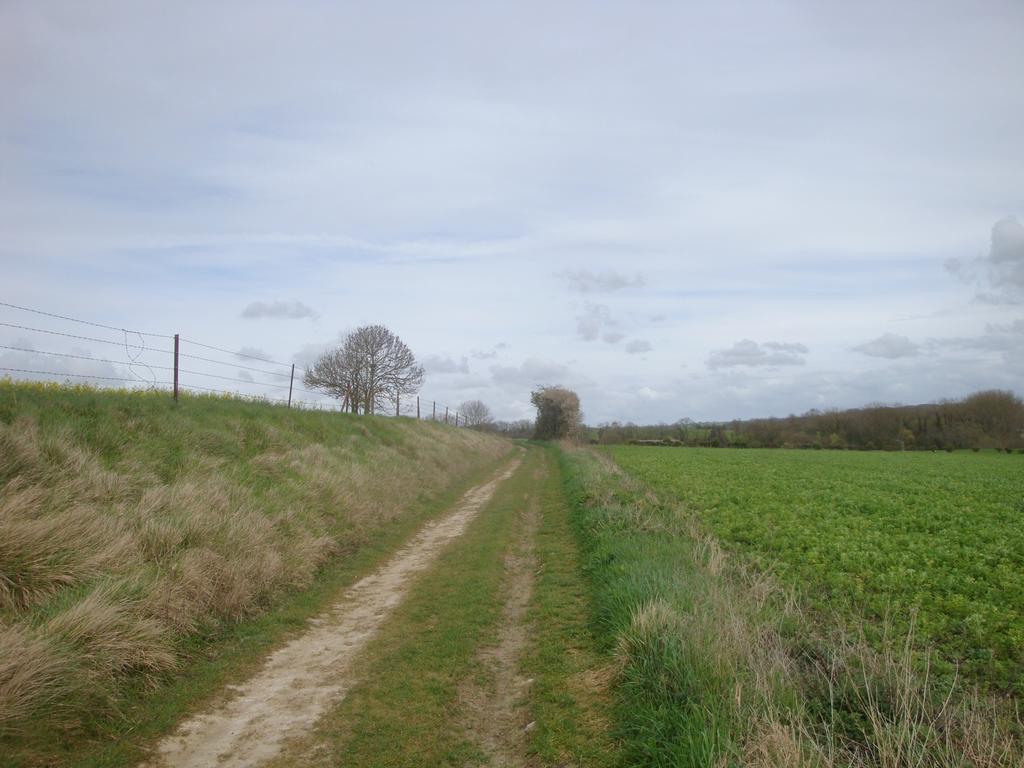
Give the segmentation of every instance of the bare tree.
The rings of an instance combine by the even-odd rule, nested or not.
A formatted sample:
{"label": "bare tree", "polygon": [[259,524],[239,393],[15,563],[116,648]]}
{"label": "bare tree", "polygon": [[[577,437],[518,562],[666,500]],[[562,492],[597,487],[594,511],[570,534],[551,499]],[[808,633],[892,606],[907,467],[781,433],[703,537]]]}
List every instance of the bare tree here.
{"label": "bare tree", "polygon": [[353,413],[358,413],[361,402],[357,394],[360,390],[358,381],[359,369],[352,355],[342,346],[324,352],[312,365],[305,370],[304,384],[311,389],[321,391],[341,401],[343,410],[349,410]]}
{"label": "bare tree", "polygon": [[480,429],[487,427],[493,423],[493,417],[487,405],[480,400],[463,401],[458,410],[463,419],[466,426],[468,427]]}
{"label": "bare tree", "polygon": [[327,351],[305,372],[304,381],[307,386],[327,393],[341,400],[345,409],[370,414],[405,395],[414,395],[422,384],[424,372],[411,351],[398,337],[381,324],[359,327],[346,337],[341,347]]}

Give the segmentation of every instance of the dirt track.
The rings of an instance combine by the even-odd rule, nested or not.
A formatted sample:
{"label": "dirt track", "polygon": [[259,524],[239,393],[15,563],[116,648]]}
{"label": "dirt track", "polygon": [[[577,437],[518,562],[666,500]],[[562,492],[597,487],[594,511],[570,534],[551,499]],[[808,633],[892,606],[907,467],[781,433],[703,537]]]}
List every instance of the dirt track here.
{"label": "dirt track", "polygon": [[[459,693],[464,705],[464,727],[469,737],[485,753],[490,768],[523,768],[526,764],[526,713],[524,702],[530,683],[520,672],[520,662],[529,641],[529,628],[526,621],[537,564],[534,547],[540,512],[538,498],[531,493],[525,497],[514,545],[505,557],[504,605],[496,645],[480,649],[476,658],[493,681],[493,689],[479,685],[474,675],[462,683]],[[546,468],[534,471],[533,480],[539,483],[544,479]]]}
{"label": "dirt track", "polygon": [[458,537],[491,497],[497,486],[515,472],[519,460],[489,481],[467,492],[447,516],[426,526],[378,570],[354,584],[329,611],[310,621],[310,629],[269,656],[262,669],[245,683],[231,688],[232,697],[211,711],[190,718],[157,745],[155,756],[147,765],[157,768],[228,768],[259,765],[277,755],[285,741],[310,729],[328,706],[341,701],[355,680],[354,664],[360,652],[407,593],[413,576],[427,568],[449,542]]}

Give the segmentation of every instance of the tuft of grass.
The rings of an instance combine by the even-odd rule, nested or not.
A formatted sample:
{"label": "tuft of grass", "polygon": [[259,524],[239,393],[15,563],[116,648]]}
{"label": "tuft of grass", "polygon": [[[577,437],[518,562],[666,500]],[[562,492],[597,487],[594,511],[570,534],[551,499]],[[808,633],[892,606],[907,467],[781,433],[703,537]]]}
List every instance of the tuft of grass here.
{"label": "tuft of grass", "polygon": [[161,395],[0,382],[0,751],[15,755],[24,745],[55,744],[102,733],[124,707],[125,695],[170,683],[178,668],[227,628],[261,615],[311,586],[326,567],[356,555],[384,529],[508,453],[509,443],[479,433],[409,420],[302,411],[222,398],[186,396],[178,405]]}

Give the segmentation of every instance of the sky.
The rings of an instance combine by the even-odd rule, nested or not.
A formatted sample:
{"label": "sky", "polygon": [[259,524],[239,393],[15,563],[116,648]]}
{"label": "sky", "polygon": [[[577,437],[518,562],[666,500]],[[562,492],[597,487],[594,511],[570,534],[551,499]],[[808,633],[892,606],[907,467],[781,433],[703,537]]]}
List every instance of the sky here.
{"label": "sky", "polygon": [[[769,416],[879,402],[920,403],[996,387],[1024,394],[1024,8],[1021,2],[771,2],[347,3],[322,0],[189,2],[4,0],[0,16],[0,301],[121,328],[182,337],[284,363],[276,367],[206,349],[212,364],[192,359],[184,383],[280,395],[263,371],[302,367],[360,324],[384,323],[408,344],[427,368],[423,397],[451,405],[481,398],[499,419],[529,418],[531,388],[556,383],[578,391],[587,421],[648,423]],[[168,339],[124,334],[0,306],[0,367],[146,380],[165,377]],[[24,330],[40,328],[116,342],[121,346]]]}

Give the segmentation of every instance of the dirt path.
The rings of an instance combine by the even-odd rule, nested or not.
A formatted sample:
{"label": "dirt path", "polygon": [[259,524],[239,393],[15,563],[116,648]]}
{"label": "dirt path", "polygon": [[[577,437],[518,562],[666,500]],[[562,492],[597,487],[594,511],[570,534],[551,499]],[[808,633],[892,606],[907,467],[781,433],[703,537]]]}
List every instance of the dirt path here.
{"label": "dirt path", "polygon": [[313,627],[269,656],[260,672],[248,681],[229,690],[236,695],[212,711],[192,717],[157,745],[157,756],[147,764],[155,768],[228,768],[259,765],[276,755],[285,741],[310,729],[328,706],[342,700],[356,678],[354,664],[361,649],[371,640],[389,614],[407,594],[412,577],[427,568],[449,542],[462,534],[469,522],[489,500],[498,485],[512,475],[519,465],[520,459],[486,483],[467,492],[447,517],[429,524],[375,572],[352,585],[329,611],[310,621]]}
{"label": "dirt path", "polygon": [[[495,687],[484,687],[474,678],[467,679],[460,688],[460,697],[464,704],[464,727],[471,738],[488,757],[488,765],[497,768],[526,768],[526,710],[524,704],[530,681],[521,674],[519,662],[528,642],[528,626],[526,621],[537,564],[534,549],[539,520],[539,499],[531,493],[526,501],[517,529],[517,542],[505,558],[505,602],[499,627],[497,644],[481,649],[476,658]],[[534,472],[534,480],[539,483],[546,475],[546,467]]]}

